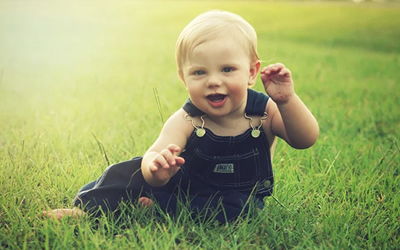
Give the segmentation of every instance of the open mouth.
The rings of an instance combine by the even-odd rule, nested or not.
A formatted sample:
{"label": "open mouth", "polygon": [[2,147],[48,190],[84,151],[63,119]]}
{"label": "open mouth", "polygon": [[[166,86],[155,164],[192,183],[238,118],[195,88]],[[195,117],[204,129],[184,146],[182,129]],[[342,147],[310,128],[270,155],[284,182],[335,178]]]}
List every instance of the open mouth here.
{"label": "open mouth", "polygon": [[207,99],[210,105],[216,108],[223,106],[227,99],[227,96],[222,94],[213,94],[208,96],[207,95]]}
{"label": "open mouth", "polygon": [[218,94],[215,94],[207,96],[207,99],[211,102],[216,103],[223,102],[225,100],[226,96],[227,95]]}

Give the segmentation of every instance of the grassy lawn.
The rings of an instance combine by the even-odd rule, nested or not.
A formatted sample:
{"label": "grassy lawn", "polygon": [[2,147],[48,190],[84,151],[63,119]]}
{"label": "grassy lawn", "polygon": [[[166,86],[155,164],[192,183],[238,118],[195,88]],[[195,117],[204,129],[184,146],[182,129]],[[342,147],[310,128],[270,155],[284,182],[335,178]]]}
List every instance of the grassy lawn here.
{"label": "grassy lawn", "polygon": [[[400,244],[400,140],[400,9],[368,4],[336,3],[282,3],[258,1],[170,1],[0,1],[0,248],[19,249],[278,249],[286,248],[373,249],[379,248],[398,249]],[[38,212],[51,208],[70,207],[72,199],[80,187],[98,177],[107,166],[143,154],[156,138],[166,118],[179,108],[187,97],[186,91],[177,77],[174,58],[174,43],[185,25],[198,14],[215,7],[239,13],[254,26],[259,36],[259,50],[264,66],[273,62],[282,62],[292,70],[297,92],[319,121],[321,131],[319,140],[313,148],[299,152],[279,141],[274,160],[276,186],[273,197],[267,198],[265,209],[252,218],[246,218],[228,225],[217,225],[211,221],[195,224],[184,211],[176,220],[168,217],[154,218],[150,210],[138,209],[117,219],[103,217],[97,221],[87,218],[81,220],[67,219],[61,221],[43,220],[34,217]],[[263,90],[259,80],[255,89]]]}

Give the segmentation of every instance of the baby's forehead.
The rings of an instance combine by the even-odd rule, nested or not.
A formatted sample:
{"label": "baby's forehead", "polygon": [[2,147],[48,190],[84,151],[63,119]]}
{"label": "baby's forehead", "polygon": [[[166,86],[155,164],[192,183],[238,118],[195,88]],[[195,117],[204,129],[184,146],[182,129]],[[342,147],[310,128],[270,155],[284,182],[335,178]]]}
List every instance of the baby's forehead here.
{"label": "baby's forehead", "polygon": [[204,37],[192,42],[189,47],[188,45],[185,52],[184,50],[184,59],[188,59],[188,57],[203,51],[203,49],[211,49],[217,48],[222,51],[234,48],[237,53],[244,52],[250,56],[250,44],[243,39],[238,39],[237,37],[230,34],[220,34],[217,36]]}

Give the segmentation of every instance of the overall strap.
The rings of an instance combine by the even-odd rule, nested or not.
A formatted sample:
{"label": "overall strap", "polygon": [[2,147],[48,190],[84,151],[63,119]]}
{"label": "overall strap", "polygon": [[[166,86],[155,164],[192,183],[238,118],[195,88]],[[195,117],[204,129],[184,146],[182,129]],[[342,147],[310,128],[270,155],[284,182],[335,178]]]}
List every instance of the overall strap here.
{"label": "overall strap", "polygon": [[204,112],[199,109],[194,105],[190,99],[191,98],[188,98],[182,107],[189,115],[193,117],[197,116],[201,116],[205,114]]}

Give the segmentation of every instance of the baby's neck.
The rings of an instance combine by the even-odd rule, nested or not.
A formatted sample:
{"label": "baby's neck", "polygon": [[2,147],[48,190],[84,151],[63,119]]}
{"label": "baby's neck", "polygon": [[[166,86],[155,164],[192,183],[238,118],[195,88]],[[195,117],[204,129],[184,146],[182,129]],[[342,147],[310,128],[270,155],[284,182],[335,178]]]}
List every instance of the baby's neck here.
{"label": "baby's neck", "polygon": [[243,115],[239,117],[213,117],[205,116],[204,119],[205,123],[204,127],[205,127],[211,130],[214,134],[222,136],[235,136],[239,135],[243,133],[250,128],[249,121],[245,118],[243,113]]}

